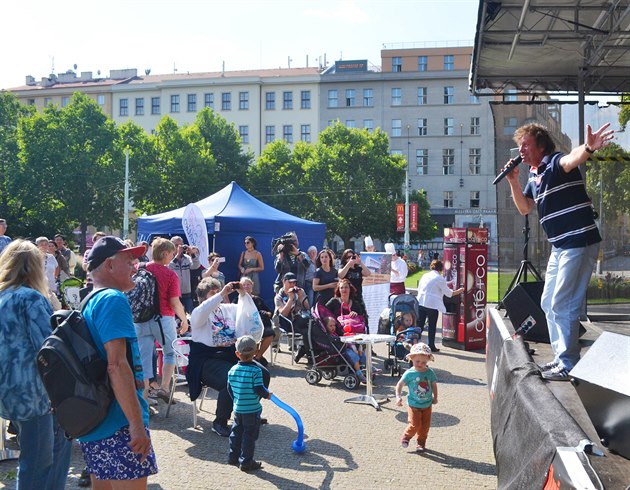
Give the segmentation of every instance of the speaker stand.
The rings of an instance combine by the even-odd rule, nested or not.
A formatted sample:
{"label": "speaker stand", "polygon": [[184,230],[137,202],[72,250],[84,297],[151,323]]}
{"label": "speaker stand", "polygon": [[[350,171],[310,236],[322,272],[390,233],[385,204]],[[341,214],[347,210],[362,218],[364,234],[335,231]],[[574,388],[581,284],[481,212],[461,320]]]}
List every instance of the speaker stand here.
{"label": "speaker stand", "polygon": [[[522,282],[527,282],[527,276],[529,271],[537,281],[543,281],[542,277],[536,269],[534,265],[528,260],[528,246],[530,229],[528,215],[524,215],[525,225],[523,229],[524,239],[523,256],[523,260],[521,261],[519,269],[511,281],[504,295],[498,305],[497,309],[504,309],[504,299],[514,288],[518,284]],[[507,317],[507,310],[506,315]]]}

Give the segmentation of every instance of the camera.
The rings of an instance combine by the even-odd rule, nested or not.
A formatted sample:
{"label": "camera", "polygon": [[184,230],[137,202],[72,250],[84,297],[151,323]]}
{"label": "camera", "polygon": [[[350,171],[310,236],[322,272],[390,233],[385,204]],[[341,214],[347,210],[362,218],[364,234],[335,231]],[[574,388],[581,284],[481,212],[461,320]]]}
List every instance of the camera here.
{"label": "camera", "polygon": [[186,253],[188,252],[189,248],[189,246],[187,245],[183,245],[182,248],[183,252]]}
{"label": "camera", "polygon": [[241,288],[241,284],[239,283],[234,283],[232,286],[233,290],[237,290]]}
{"label": "camera", "polygon": [[[286,233],[280,237],[272,240],[272,254],[276,255],[280,252],[291,252],[295,247],[295,237],[291,233]],[[280,250],[278,249],[282,246]]]}

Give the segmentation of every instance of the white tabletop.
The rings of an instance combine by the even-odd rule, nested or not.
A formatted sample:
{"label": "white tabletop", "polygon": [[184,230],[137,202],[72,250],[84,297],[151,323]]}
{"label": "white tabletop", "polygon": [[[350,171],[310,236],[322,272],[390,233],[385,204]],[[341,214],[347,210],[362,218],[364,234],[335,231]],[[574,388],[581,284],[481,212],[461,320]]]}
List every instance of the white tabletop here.
{"label": "white tabletop", "polygon": [[340,337],[341,341],[345,343],[371,344],[378,343],[387,342],[391,342],[395,341],[396,337],[392,335],[380,334],[358,334],[351,336],[344,336]]}

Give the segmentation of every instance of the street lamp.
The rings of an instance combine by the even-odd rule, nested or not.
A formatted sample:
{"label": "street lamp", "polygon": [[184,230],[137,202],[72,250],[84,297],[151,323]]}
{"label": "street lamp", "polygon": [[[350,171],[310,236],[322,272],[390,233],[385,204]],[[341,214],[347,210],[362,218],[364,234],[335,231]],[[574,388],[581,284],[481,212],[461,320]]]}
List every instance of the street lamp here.
{"label": "street lamp", "polygon": [[411,125],[407,124],[407,161],[405,177],[405,218],[404,241],[404,248],[405,256],[409,254],[410,243],[409,218],[409,173],[410,151],[410,126]]}

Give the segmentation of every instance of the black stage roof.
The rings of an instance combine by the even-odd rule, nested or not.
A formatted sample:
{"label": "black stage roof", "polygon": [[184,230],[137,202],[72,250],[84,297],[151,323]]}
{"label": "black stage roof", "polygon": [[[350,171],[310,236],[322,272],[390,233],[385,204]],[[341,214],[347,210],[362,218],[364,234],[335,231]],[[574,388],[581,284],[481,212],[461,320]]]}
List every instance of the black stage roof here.
{"label": "black stage roof", "polygon": [[480,0],[474,49],[470,75],[470,88],[473,93],[487,92],[502,93],[508,89],[515,89],[520,93],[540,93],[554,91],[569,93],[604,94],[630,93],[630,0],[518,0],[498,1]]}

